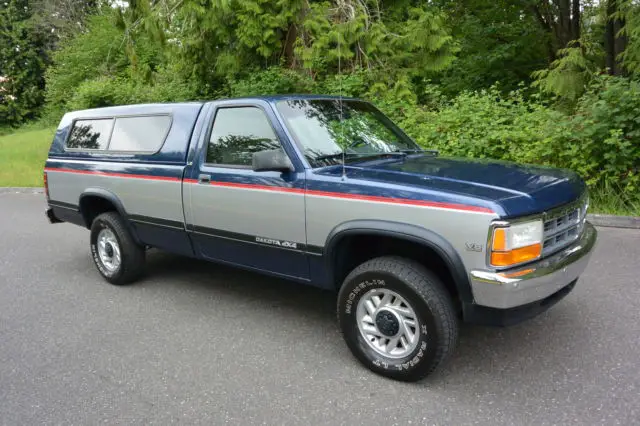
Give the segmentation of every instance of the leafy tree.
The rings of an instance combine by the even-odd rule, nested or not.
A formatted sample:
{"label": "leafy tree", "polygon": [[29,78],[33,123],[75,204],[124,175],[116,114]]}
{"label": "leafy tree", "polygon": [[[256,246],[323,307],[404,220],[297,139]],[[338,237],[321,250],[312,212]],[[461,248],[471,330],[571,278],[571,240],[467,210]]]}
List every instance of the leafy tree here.
{"label": "leafy tree", "polygon": [[57,113],[81,84],[85,81],[94,79],[102,75],[116,76],[125,73],[128,62],[121,47],[123,39],[123,32],[115,26],[112,15],[105,13],[90,17],[87,22],[87,31],[80,33],[66,44],[59,50],[53,53],[53,64],[47,71],[46,79],[48,88],[47,93],[47,106],[50,111]]}
{"label": "leafy tree", "polygon": [[166,61],[166,56],[164,50],[166,46],[166,34],[161,25],[163,12],[159,5],[165,4],[149,0],[130,0],[126,7],[113,7],[115,24],[122,32],[119,48],[123,51],[128,59],[129,71],[135,78],[148,82],[153,79],[153,75]]}
{"label": "leafy tree", "polygon": [[448,12],[454,38],[460,42],[460,51],[454,64],[441,73],[432,75],[432,81],[441,84],[444,91],[450,95],[466,90],[487,88],[497,83],[506,92],[517,88],[520,83],[531,81],[530,72],[548,66],[548,50],[552,39],[546,30],[540,26],[531,12],[529,5],[517,1],[503,0],[441,0],[438,5]]}
{"label": "leafy tree", "polygon": [[606,2],[596,3],[582,10],[582,15],[588,23],[581,31],[581,37],[568,43],[567,47],[558,50],[556,58],[547,69],[538,70],[532,74],[536,80],[535,85],[545,92],[558,96],[561,102],[571,107],[575,106],[575,101],[585,93],[591,81],[599,74],[605,71],[612,75],[636,74],[639,67],[640,49],[640,4],[631,0],[607,0]]}
{"label": "leafy tree", "polygon": [[577,100],[585,91],[590,81],[598,72],[600,68],[598,61],[599,57],[599,53],[595,45],[585,40],[580,42],[574,41],[569,44],[569,46],[558,51],[558,58],[551,63],[548,69],[539,70],[531,74],[536,78],[534,86],[539,87],[542,91],[556,95],[570,102]]}
{"label": "leafy tree", "polygon": [[609,25],[607,35],[607,66],[613,75],[620,74],[621,69],[632,75],[638,75],[640,72],[640,2],[631,0],[609,0],[608,5],[608,12],[614,12],[610,14]]}
{"label": "leafy tree", "polygon": [[44,31],[53,34],[49,39],[50,45],[46,47],[49,51],[55,49],[59,43],[64,41],[80,32],[87,31],[86,21],[89,16],[99,11],[101,0],[30,0],[29,2],[34,13],[34,20],[37,26]]}
{"label": "leafy tree", "polygon": [[32,19],[33,12],[27,0],[5,0],[0,6],[0,124],[16,125],[37,115],[44,98],[44,71],[47,64],[47,58],[44,48],[48,41],[48,35],[37,28]]}
{"label": "leafy tree", "polygon": [[378,69],[393,77],[405,73],[412,75],[444,69],[453,61],[457,47],[447,29],[442,15],[436,8],[421,6],[395,10],[390,6],[388,12],[398,20],[383,20],[386,12],[377,1],[369,3],[362,1],[339,1],[334,4],[326,2],[312,4],[302,24],[302,30],[297,42],[297,51],[302,60],[302,67],[313,74],[342,71],[354,71],[358,69]]}
{"label": "leafy tree", "polygon": [[[64,106],[83,85],[83,83],[94,82],[91,87],[99,92],[99,88],[104,87],[104,78],[109,79],[129,78],[134,86],[136,82],[150,83],[153,78],[166,83],[166,74],[161,46],[149,39],[146,33],[136,34],[135,43],[128,41],[127,29],[121,25],[120,17],[110,7],[87,19],[87,31],[79,33],[59,50],[53,53],[53,64],[47,71],[47,104],[48,114],[53,121],[58,120]],[[103,106],[101,101],[96,106]],[[130,42],[132,47],[127,47]]]}
{"label": "leafy tree", "polygon": [[226,79],[248,74],[252,70],[278,65],[285,60],[286,55],[291,53],[291,44],[294,39],[292,25],[305,2],[298,0],[235,0],[231,1],[203,0],[185,0],[178,2],[167,1],[162,5],[159,1],[150,11],[167,10],[174,11],[166,14],[152,13],[151,18],[155,17],[173,39],[172,46],[178,68],[186,78],[194,78],[202,84],[202,93],[212,93],[224,85]]}
{"label": "leafy tree", "polygon": [[[378,0],[342,0],[315,2],[300,0],[230,0],[226,1],[206,0],[162,0],[155,2],[148,0],[136,0],[129,22],[133,25],[140,21],[156,20],[150,28],[162,27],[168,45],[173,48],[172,55],[185,77],[194,78],[202,84],[202,93],[213,93],[227,81],[245,77],[258,70],[278,66],[303,72],[315,80],[340,72],[349,73],[359,69],[384,70],[385,75],[394,74],[422,75],[426,70],[442,70],[453,61],[456,46],[446,28],[442,13],[433,7],[391,4],[385,8]],[[387,14],[395,19],[385,19]]]}

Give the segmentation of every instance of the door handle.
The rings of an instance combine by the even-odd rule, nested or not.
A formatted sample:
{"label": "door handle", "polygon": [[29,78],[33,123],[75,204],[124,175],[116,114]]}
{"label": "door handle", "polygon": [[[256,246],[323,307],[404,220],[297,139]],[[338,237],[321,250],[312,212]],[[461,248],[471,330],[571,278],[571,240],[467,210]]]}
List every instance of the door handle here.
{"label": "door handle", "polygon": [[199,179],[199,183],[209,183],[211,179],[211,176],[207,174],[200,174],[198,178]]}

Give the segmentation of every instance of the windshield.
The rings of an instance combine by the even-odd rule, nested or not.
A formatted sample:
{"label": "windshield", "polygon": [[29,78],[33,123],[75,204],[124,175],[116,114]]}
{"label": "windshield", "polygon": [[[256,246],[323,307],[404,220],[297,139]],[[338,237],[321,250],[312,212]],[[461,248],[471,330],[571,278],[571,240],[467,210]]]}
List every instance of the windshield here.
{"label": "windshield", "polygon": [[342,153],[344,148],[346,162],[361,160],[366,157],[384,154],[421,151],[419,147],[405,135],[387,118],[371,104],[360,101],[341,101],[337,99],[313,99],[309,100],[286,100],[277,102],[277,108],[284,119],[286,125],[300,147],[312,167],[318,167],[342,163]]}

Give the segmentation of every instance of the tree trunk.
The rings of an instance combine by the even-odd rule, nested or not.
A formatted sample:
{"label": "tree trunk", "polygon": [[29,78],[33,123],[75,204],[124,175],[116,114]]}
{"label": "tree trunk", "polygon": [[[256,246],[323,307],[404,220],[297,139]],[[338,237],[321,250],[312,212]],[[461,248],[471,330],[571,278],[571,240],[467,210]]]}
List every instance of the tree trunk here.
{"label": "tree trunk", "polygon": [[624,26],[624,21],[623,21],[613,15],[618,11],[618,4],[617,0],[607,0],[606,10],[607,18],[605,29],[605,41],[606,63],[607,68],[610,75],[618,75],[623,74],[623,70],[619,56],[625,50],[627,42],[626,37],[617,35]]}
{"label": "tree trunk", "polygon": [[562,48],[567,46],[568,42],[572,40],[572,33],[571,10],[571,0],[557,0],[558,14],[557,37],[561,48]]}
{"label": "tree trunk", "polygon": [[573,0],[572,9],[572,40],[579,40],[581,35],[580,20],[580,14],[581,16],[580,7],[580,0]]}
{"label": "tree trunk", "polygon": [[627,37],[623,35],[618,35],[625,25],[624,19],[616,19],[614,22],[615,39],[614,44],[615,59],[617,75],[626,75],[626,72],[623,66],[621,56],[625,50],[627,46]]}
{"label": "tree trunk", "polygon": [[283,48],[283,53],[285,61],[286,66],[290,68],[295,68],[297,64],[295,62],[295,52],[294,47],[298,34],[297,27],[294,23],[290,24],[285,36]]}
{"label": "tree trunk", "polygon": [[611,17],[616,10],[616,0],[607,0],[606,13],[607,17],[605,29],[605,42],[606,64],[609,74],[615,75],[615,69],[616,65],[615,56],[615,36],[614,23]]}
{"label": "tree trunk", "polygon": [[559,49],[565,48],[572,41],[580,39],[580,25],[581,19],[580,0],[536,0],[532,8],[537,20],[545,31],[549,33],[552,39],[550,50],[550,60],[555,59],[555,52]]}

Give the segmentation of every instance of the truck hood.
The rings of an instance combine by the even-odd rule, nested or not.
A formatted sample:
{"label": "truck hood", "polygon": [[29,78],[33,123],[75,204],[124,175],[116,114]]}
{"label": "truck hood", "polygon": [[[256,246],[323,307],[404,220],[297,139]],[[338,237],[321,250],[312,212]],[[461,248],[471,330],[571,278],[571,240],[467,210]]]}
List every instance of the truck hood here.
{"label": "truck hood", "polygon": [[567,170],[537,166],[533,166],[493,160],[477,160],[423,156],[411,156],[399,161],[381,161],[362,163],[356,167],[348,167],[350,176],[357,179],[372,180],[417,187],[422,189],[466,196],[494,202],[500,206],[504,212],[501,217],[513,217],[537,213],[550,209],[577,199],[585,191],[585,183],[574,173]]}

